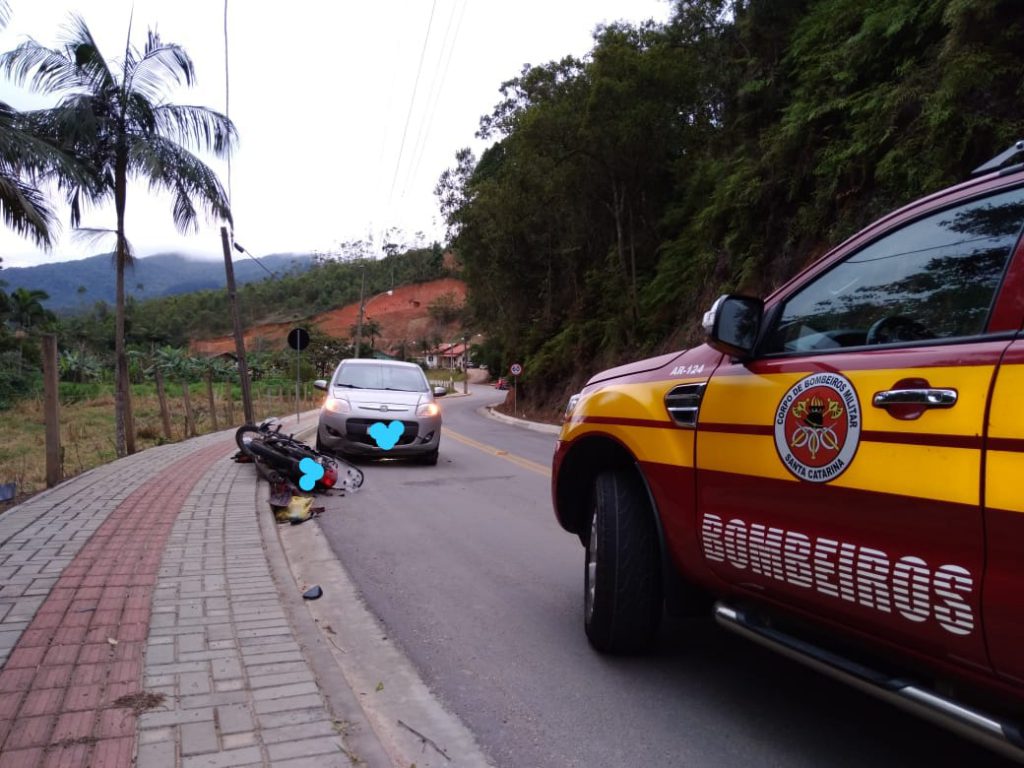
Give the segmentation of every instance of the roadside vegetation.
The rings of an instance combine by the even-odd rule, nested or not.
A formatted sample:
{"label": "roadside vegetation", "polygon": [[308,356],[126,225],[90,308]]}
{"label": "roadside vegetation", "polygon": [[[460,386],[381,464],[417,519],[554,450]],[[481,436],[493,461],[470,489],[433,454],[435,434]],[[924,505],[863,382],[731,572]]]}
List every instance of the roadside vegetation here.
{"label": "roadside vegetation", "polygon": [[[113,385],[96,381],[82,384],[62,383],[60,387],[61,415],[62,468],[64,477],[75,475],[118,458],[114,438]],[[0,502],[0,511],[45,488],[45,432],[42,396],[32,395],[18,399],[16,404],[4,413],[4,438],[0,443],[0,482],[17,484],[17,497],[9,502]],[[165,391],[169,432],[165,432],[160,403],[154,384],[133,385],[132,390],[138,450],[215,431],[205,383],[194,382],[189,385],[190,419],[185,406],[184,386],[169,381]],[[254,410],[258,419],[295,414],[295,379],[269,379],[253,383]],[[241,392],[237,384],[218,381],[214,386],[214,406],[219,430],[242,424]],[[307,410],[318,407],[321,400],[320,393],[306,383],[300,392],[300,409]]]}
{"label": "roadside vegetation", "polygon": [[600,368],[696,342],[700,316],[718,294],[729,291],[765,294],[847,236],[894,206],[966,178],[971,170],[1024,136],[1019,52],[1024,48],[1024,5],[1016,0],[676,0],[670,23],[636,27],[614,24],[598,31],[592,55],[529,66],[502,86],[500,101],[480,122],[479,135],[494,142],[479,158],[464,148],[436,186],[454,250],[462,264],[473,320],[490,341],[482,361],[499,371],[515,360],[525,366],[520,395],[555,414],[568,394]]}

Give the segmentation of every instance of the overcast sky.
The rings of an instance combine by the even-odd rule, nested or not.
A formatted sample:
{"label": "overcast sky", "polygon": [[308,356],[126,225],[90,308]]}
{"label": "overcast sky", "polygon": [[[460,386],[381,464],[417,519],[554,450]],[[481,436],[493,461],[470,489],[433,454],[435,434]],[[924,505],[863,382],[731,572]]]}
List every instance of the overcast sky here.
{"label": "overcast sky", "polygon": [[[591,51],[595,26],[614,21],[666,20],[670,12],[669,0],[419,0],[292,0],[282,3],[227,0],[230,102],[226,108],[239,131],[240,145],[231,162],[230,177],[236,240],[253,254],[330,251],[343,242],[373,237],[379,245],[384,229],[398,226],[410,240],[421,231],[428,242],[444,236],[433,187],[460,147],[472,146],[478,157],[484,145],[473,137],[480,117],[498,103],[500,83],[517,76],[523,64],[542,64],[569,54],[581,56]],[[165,41],[181,44],[195,60],[198,85],[176,94],[174,101],[225,110],[224,1],[215,0],[10,0],[12,15],[7,29],[0,34],[0,50],[10,50],[29,36],[50,47],[58,46],[60,30],[73,11],[84,17],[108,61],[122,56],[134,7],[132,42],[141,47],[147,27],[156,27]],[[125,222],[128,236],[140,256],[172,250],[212,258],[222,254],[218,225],[204,225],[199,234],[182,237],[173,228],[170,197],[153,196],[143,184],[130,188]],[[71,236],[66,207],[58,204],[63,235],[49,255],[6,230],[0,230],[0,255],[6,268],[78,258],[113,249]],[[40,99],[1,82],[0,99],[22,109],[41,105]],[[88,210],[83,226],[113,228],[113,210]],[[227,165],[207,158],[228,185]]]}

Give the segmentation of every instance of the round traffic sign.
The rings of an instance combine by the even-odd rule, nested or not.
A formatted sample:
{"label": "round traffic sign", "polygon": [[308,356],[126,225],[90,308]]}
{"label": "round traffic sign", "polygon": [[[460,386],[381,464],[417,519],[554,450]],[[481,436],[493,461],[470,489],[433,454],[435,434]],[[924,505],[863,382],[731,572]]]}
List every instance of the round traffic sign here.
{"label": "round traffic sign", "polygon": [[513,363],[510,367],[510,372],[513,376],[517,376],[522,374],[523,368],[519,363]]}
{"label": "round traffic sign", "polygon": [[305,349],[308,345],[310,341],[309,333],[302,327],[292,329],[288,334],[287,339],[288,345],[293,349],[300,351]]}

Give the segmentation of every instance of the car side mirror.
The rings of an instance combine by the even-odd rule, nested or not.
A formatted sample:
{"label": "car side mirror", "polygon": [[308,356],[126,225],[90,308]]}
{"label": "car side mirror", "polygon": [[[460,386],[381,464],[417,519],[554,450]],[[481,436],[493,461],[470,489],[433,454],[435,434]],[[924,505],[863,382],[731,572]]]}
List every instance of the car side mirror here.
{"label": "car side mirror", "polygon": [[313,388],[323,391],[327,391],[328,387],[327,381],[322,379],[318,379],[313,382]]}
{"label": "car side mirror", "polygon": [[447,388],[438,386],[433,388],[433,393],[435,397],[443,396],[447,394]]}
{"label": "car side mirror", "polygon": [[744,359],[751,356],[761,326],[764,310],[763,301],[757,298],[737,295],[723,295],[717,299],[709,311],[705,313],[702,324],[707,336],[707,343],[718,351],[736,358]]}

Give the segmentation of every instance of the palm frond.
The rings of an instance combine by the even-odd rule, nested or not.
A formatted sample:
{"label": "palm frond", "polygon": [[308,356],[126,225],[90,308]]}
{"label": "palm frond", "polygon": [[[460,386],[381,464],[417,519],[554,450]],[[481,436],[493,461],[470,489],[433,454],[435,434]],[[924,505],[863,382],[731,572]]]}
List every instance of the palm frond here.
{"label": "palm frond", "polygon": [[190,86],[195,83],[195,73],[193,61],[180,45],[161,42],[158,35],[151,29],[145,51],[126,79],[129,91],[141,93],[151,102],[158,103],[163,101],[171,84],[184,84]]}
{"label": "palm frond", "polygon": [[85,22],[80,16],[72,15],[63,28],[61,48],[49,48],[32,39],[27,40],[12,50],[0,54],[0,71],[17,84],[27,86],[30,90],[41,93],[68,93],[99,92],[116,86],[117,82]]}
{"label": "palm frond", "polygon": [[[78,241],[84,242],[93,250],[99,249],[106,242],[113,240],[113,247],[109,254],[112,260],[116,262],[117,254],[117,229],[99,228],[89,228],[77,227],[72,230],[72,238]],[[133,266],[135,259],[135,250],[130,241],[125,237],[126,266]]]}
{"label": "palm frond", "polygon": [[23,176],[33,181],[55,180],[61,185],[89,185],[92,178],[87,166],[59,147],[59,135],[48,119],[50,110],[44,110],[21,113],[0,102],[0,156]]}
{"label": "palm frond", "polygon": [[[118,255],[118,234],[116,230],[101,228],[84,228],[78,227],[73,230],[72,237],[76,239],[81,239],[88,243],[94,243],[93,248],[99,247],[100,243],[112,238],[114,242],[112,250],[108,253],[112,266],[116,267]],[[125,266],[129,268],[133,267],[136,257],[136,252],[133,246],[126,236],[123,238],[125,255]]]}
{"label": "palm frond", "polygon": [[164,137],[150,137],[146,140],[136,140],[130,147],[129,169],[133,174],[148,179],[150,188],[170,191],[174,197],[173,217],[176,226],[180,232],[194,231],[198,228],[197,201],[210,216],[220,220],[232,222],[230,209],[225,191],[214,171],[200,159],[172,140]]}
{"label": "palm frond", "polygon": [[73,228],[80,228],[83,211],[93,205],[99,206],[113,199],[113,188],[111,183],[106,183],[102,188],[91,186],[85,187],[81,186],[67,185],[63,187],[70,214],[70,223]]}
{"label": "palm frond", "polygon": [[68,22],[64,27],[64,41],[68,59],[72,61],[87,84],[89,89],[93,93],[116,89],[118,85],[118,80],[106,59],[102,54],[87,24],[80,15],[72,14]]}
{"label": "palm frond", "polygon": [[113,239],[115,249],[111,251],[112,257],[116,251],[116,240],[117,234],[116,230],[105,228],[91,228],[75,227],[71,233],[73,239],[77,241],[86,243],[91,249],[97,249],[106,241]]}
{"label": "palm frond", "polygon": [[32,91],[42,93],[55,93],[86,88],[88,84],[82,73],[68,57],[61,51],[50,49],[33,40],[27,40],[15,48],[0,55],[0,72],[17,85],[26,86]]}
{"label": "palm frond", "polygon": [[48,249],[52,244],[52,230],[56,226],[53,212],[49,206],[47,198],[34,187],[21,179],[7,167],[0,166],[0,214],[6,226],[20,235],[33,241],[37,246]]}
{"label": "palm frond", "polygon": [[162,104],[154,108],[153,113],[158,133],[188,146],[193,146],[212,151],[219,157],[226,157],[237,147],[238,139],[237,130],[228,117],[214,110],[205,107],[190,105]]}

